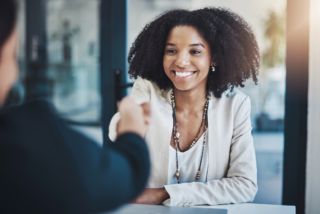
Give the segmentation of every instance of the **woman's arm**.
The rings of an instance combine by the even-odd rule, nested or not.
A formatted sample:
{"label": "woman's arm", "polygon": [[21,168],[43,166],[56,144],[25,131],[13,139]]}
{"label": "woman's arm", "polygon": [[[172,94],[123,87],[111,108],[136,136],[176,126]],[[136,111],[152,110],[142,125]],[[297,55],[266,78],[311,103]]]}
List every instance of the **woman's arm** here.
{"label": "woman's arm", "polygon": [[146,188],[139,196],[132,201],[131,202],[131,203],[142,204],[158,205],[163,203],[163,201],[164,201],[170,197],[165,188]]}
{"label": "woman's arm", "polygon": [[189,203],[191,202],[196,205],[199,204],[207,204],[211,205],[222,204],[248,202],[253,201],[257,191],[257,174],[255,152],[253,144],[253,139],[251,133],[251,129],[250,112],[251,106],[249,97],[246,97],[244,101],[241,104],[234,118],[234,127],[230,153],[230,161],[227,176],[220,180],[211,180],[204,183],[196,182],[170,185],[166,185],[165,188],[170,196],[170,206],[176,206],[180,203]]}

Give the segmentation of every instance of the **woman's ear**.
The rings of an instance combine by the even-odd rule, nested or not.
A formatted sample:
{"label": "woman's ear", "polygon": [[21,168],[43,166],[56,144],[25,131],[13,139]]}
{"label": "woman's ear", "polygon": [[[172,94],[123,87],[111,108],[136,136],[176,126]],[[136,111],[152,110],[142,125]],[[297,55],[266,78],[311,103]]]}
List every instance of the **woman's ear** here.
{"label": "woman's ear", "polygon": [[217,65],[216,61],[211,61],[211,64],[209,65],[216,67],[214,66],[218,66]]}
{"label": "woman's ear", "polygon": [[217,66],[217,63],[216,56],[213,56],[211,60],[210,66],[215,66],[213,67]]}

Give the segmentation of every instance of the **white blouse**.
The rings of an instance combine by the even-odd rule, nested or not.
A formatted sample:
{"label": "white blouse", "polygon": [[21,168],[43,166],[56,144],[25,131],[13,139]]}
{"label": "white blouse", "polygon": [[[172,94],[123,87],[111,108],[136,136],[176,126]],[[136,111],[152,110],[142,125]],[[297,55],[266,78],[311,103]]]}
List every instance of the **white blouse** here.
{"label": "white blouse", "polygon": [[[176,177],[174,176],[176,172],[176,150],[169,143],[169,155],[168,176],[168,183],[164,186],[167,192],[173,194],[175,186],[182,184],[183,183],[188,183],[195,182],[197,172],[198,172],[201,157],[202,153],[204,134],[197,140],[195,145],[190,149],[184,152],[178,152],[178,162],[180,178],[180,184],[178,184]],[[203,156],[201,166],[201,172],[199,180],[197,182],[205,183],[207,180],[208,167],[209,163],[208,144],[207,142],[204,147]],[[189,207],[194,206],[194,202],[181,202],[176,206],[184,206]],[[163,205],[170,206],[171,202],[171,199],[168,199],[163,202]],[[207,132],[206,140],[209,141],[209,136]]]}
{"label": "white blouse", "polygon": [[[180,178],[180,183],[184,183],[195,182],[197,172],[198,171],[202,152],[204,133],[192,148],[184,152],[178,152],[178,162]],[[165,188],[169,190],[172,185],[179,185],[175,176],[176,170],[176,150],[169,143],[169,154],[168,177],[168,182]],[[208,163],[208,144],[205,144],[204,149],[203,157],[201,165],[201,172],[200,177],[198,181],[199,182],[205,183],[207,179]],[[207,139],[208,141],[208,134]]]}

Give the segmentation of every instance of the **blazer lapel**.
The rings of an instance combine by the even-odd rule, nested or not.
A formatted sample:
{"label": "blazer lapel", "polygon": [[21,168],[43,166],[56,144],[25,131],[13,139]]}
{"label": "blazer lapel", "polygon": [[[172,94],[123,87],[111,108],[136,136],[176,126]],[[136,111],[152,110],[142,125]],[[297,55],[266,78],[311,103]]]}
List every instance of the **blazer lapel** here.
{"label": "blazer lapel", "polygon": [[219,98],[214,97],[213,93],[212,95],[211,93],[211,99],[209,103],[208,112],[208,135],[209,140],[207,146],[209,147],[207,147],[209,151],[209,161],[208,166],[207,181],[213,179],[216,166],[215,167],[216,162],[215,161],[214,152],[215,132],[215,126],[216,124],[215,119],[216,121],[215,114],[215,109],[216,103]]}
{"label": "blazer lapel", "polygon": [[169,153],[169,148],[171,139],[172,131],[172,110],[170,100],[170,96],[171,90],[163,92],[156,90],[156,96],[152,96],[156,99],[151,100],[150,105],[151,103],[152,115],[153,119],[150,126],[148,131],[146,137],[148,144],[157,143],[149,146],[149,150],[151,158],[151,167],[150,181],[148,185],[149,188],[160,188],[167,184],[168,175]]}
{"label": "blazer lapel", "polygon": [[171,100],[170,96],[172,89],[169,90],[164,92],[163,93],[164,101],[164,106],[167,110],[169,114],[165,115],[169,118],[165,118],[165,121],[168,121],[166,125],[165,127],[164,125],[165,130],[162,131],[164,142],[162,148],[161,146],[162,154],[162,162],[160,172],[161,170],[160,177],[160,181],[159,186],[163,187],[162,186],[167,184],[168,180],[168,175],[169,155],[169,148],[172,135],[173,122],[172,121],[172,113]]}

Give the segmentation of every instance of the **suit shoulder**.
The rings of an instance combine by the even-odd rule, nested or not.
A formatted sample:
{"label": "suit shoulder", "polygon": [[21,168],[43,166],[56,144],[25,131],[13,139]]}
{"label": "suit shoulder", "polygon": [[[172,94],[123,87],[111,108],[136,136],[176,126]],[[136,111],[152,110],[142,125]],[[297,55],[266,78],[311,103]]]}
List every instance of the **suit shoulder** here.
{"label": "suit shoulder", "polygon": [[42,100],[33,100],[35,101],[28,102],[20,106],[14,107],[2,112],[0,116],[1,120],[1,126],[23,127],[36,127],[41,128],[51,123],[60,121],[60,119],[57,115],[56,111],[53,106],[49,102]]}

